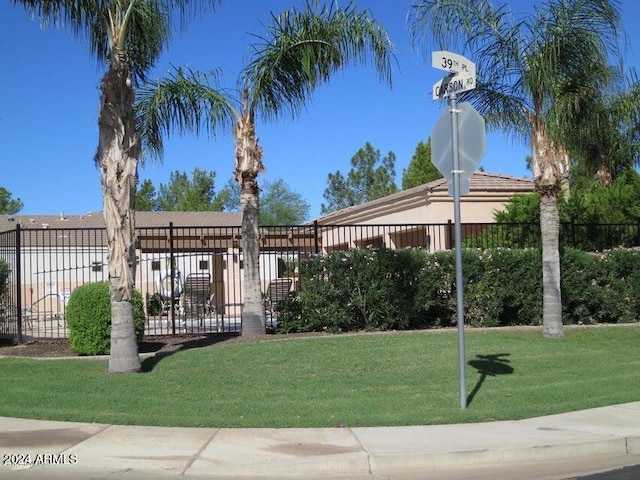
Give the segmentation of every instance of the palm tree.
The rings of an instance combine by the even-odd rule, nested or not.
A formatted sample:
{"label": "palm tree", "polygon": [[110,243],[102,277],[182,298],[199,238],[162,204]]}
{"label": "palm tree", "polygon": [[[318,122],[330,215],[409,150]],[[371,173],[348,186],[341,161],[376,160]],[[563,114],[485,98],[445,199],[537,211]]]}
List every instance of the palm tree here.
{"label": "palm tree", "polygon": [[246,336],[256,336],[265,334],[265,321],[259,267],[259,196],[258,175],[265,169],[262,162],[263,152],[256,136],[256,116],[266,121],[287,114],[294,116],[300,112],[317,86],[328,81],[334,73],[353,63],[366,63],[370,56],[381,79],[390,83],[392,46],[385,30],[364,11],[358,11],[352,4],[346,8],[318,7],[316,1],[314,6],[307,3],[301,12],[293,8],[277,16],[272,15],[265,35],[258,44],[253,46],[253,58],[241,73],[239,95],[233,95],[208,83],[217,76],[178,69],[173,76],[155,83],[154,87],[142,93],[139,108],[142,128],[151,150],[156,152],[162,149],[162,136],[174,129],[181,131],[204,128],[213,134],[232,120],[235,137],[235,176],[240,188],[242,220],[242,246],[244,265],[242,325],[242,333]]}
{"label": "palm tree", "polygon": [[610,53],[616,53],[620,15],[616,0],[549,0],[536,7],[533,13],[516,17],[506,5],[497,8],[488,0],[419,0],[410,9],[411,36],[414,44],[419,44],[431,34],[438,48],[470,55],[477,65],[477,89],[459,95],[462,100],[469,100],[484,117],[488,126],[509,132],[517,139],[530,142],[533,155],[532,170],[535,184],[541,196],[540,211],[543,263],[543,336],[554,338],[563,338],[560,285],[558,196],[561,184],[566,182],[569,172],[570,161],[565,135],[569,130],[582,128],[575,121],[581,113],[579,103],[568,101],[575,98],[574,91],[567,86],[570,79],[589,73],[594,80],[601,74]]}
{"label": "palm tree", "polygon": [[566,140],[579,168],[591,178],[597,178],[601,185],[609,187],[616,178],[639,163],[640,157],[640,82],[631,80],[622,74],[622,69],[616,66],[607,68],[602,74],[600,82],[590,83],[579,78],[574,82],[580,85],[574,88],[576,93],[574,101],[580,103],[581,114],[576,122],[586,127],[569,131]]}
{"label": "palm tree", "polygon": [[98,146],[95,160],[100,170],[103,196],[103,204],[108,246],[108,259],[112,320],[109,371],[115,373],[139,372],[141,368],[134,328],[133,297],[136,264],[135,245],[135,213],[134,209],[138,159],[140,152],[140,138],[136,127],[134,106],[136,93],[134,86],[145,80],[145,75],[168,44],[174,11],[184,15],[191,3],[187,0],[123,0],[83,2],[71,0],[13,0],[17,4],[22,4],[32,17],[39,18],[43,24],[68,24],[75,34],[88,40],[91,51],[98,61],[107,65],[107,70],[102,79],[98,124],[99,132]]}

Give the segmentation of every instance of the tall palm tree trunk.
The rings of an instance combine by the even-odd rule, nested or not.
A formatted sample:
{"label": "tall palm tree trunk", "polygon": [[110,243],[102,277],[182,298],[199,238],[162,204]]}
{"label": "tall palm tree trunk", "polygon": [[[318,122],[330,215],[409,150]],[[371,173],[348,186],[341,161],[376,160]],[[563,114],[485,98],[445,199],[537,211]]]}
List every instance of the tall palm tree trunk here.
{"label": "tall palm tree trunk", "polygon": [[133,301],[136,262],[135,249],[135,220],[134,203],[137,178],[137,164],[140,147],[135,128],[134,100],[135,94],[129,71],[124,61],[124,56],[114,49],[110,66],[101,83],[101,100],[99,120],[99,136],[98,157],[101,173],[104,207],[104,215],[108,244],[108,263],[111,305],[111,342],[109,368],[110,373],[140,372],[141,368],[134,324]]}
{"label": "tall palm tree trunk", "polygon": [[240,185],[240,194],[242,218],[242,229],[243,279],[242,335],[250,338],[266,334],[265,317],[262,292],[259,263],[259,188],[257,176],[264,168],[262,162],[262,149],[258,144],[255,134],[255,126],[251,117],[244,115],[238,122],[236,126],[236,178]]}
{"label": "tall palm tree trunk", "polygon": [[557,195],[555,191],[541,191],[540,216],[542,247],[543,277],[543,336],[551,338],[563,338],[562,308],[560,282],[561,277],[560,270],[559,239],[559,217],[557,205]]}
{"label": "tall palm tree trunk", "polygon": [[563,182],[568,177],[569,163],[569,156],[563,147],[557,144],[547,135],[545,129],[539,125],[532,138],[532,148],[534,155],[533,167],[534,181],[541,197],[540,208],[540,220],[542,247],[543,279],[543,336],[550,338],[564,338],[562,318],[561,282],[559,244],[559,229],[560,225],[557,200]]}

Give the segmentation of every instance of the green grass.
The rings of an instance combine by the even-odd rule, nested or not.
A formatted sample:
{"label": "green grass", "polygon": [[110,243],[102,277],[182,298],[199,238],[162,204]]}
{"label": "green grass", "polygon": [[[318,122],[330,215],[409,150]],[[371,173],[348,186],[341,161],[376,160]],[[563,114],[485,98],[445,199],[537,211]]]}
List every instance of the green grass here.
{"label": "green grass", "polygon": [[76,359],[48,361],[19,358],[1,358],[2,390],[0,397],[0,415],[55,420],[146,425],[238,427],[304,427],[367,426],[456,423],[524,418],[640,400],[640,326],[567,328],[565,340],[542,339],[539,330],[471,330],[466,333],[466,386],[470,402],[466,410],[460,409],[457,333],[452,331],[351,335],[224,344],[178,352],[160,359],[146,359],[143,364],[148,371],[139,375],[108,375],[106,361]]}

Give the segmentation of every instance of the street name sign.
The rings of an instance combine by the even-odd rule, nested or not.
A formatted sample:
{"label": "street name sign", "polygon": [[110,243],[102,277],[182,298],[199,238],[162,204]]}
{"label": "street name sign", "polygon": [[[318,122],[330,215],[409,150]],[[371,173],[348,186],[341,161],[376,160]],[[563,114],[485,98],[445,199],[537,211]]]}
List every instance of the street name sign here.
{"label": "street name sign", "polygon": [[463,56],[458,54],[446,51],[434,51],[432,54],[432,67],[442,70],[454,73],[465,73],[475,77],[476,71],[475,63],[472,62]]}
{"label": "street name sign", "polygon": [[432,66],[450,73],[451,74],[434,84],[432,90],[432,99],[437,100],[443,98],[449,98],[459,93],[474,89],[476,88],[476,67],[474,63],[461,55],[446,51],[434,51],[432,54]]}
{"label": "street name sign", "polygon": [[476,76],[466,73],[459,73],[457,74],[448,76],[437,82],[433,85],[432,96],[434,100],[440,99],[455,94],[474,89],[476,88]]}

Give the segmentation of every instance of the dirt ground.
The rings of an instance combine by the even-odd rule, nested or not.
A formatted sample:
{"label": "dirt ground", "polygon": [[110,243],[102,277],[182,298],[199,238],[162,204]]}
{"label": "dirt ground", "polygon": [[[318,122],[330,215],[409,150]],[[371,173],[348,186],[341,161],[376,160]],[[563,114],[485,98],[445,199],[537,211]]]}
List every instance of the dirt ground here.
{"label": "dirt ground", "polygon": [[[321,333],[305,333],[303,334],[271,335],[250,339],[244,338],[236,334],[187,335],[147,336],[139,345],[139,353],[163,352],[197,348],[215,345],[260,340],[275,340],[285,338],[325,335]],[[80,356],[72,350],[68,339],[45,339],[41,340],[30,340],[18,345],[0,343],[0,356],[33,357],[75,357]]]}

